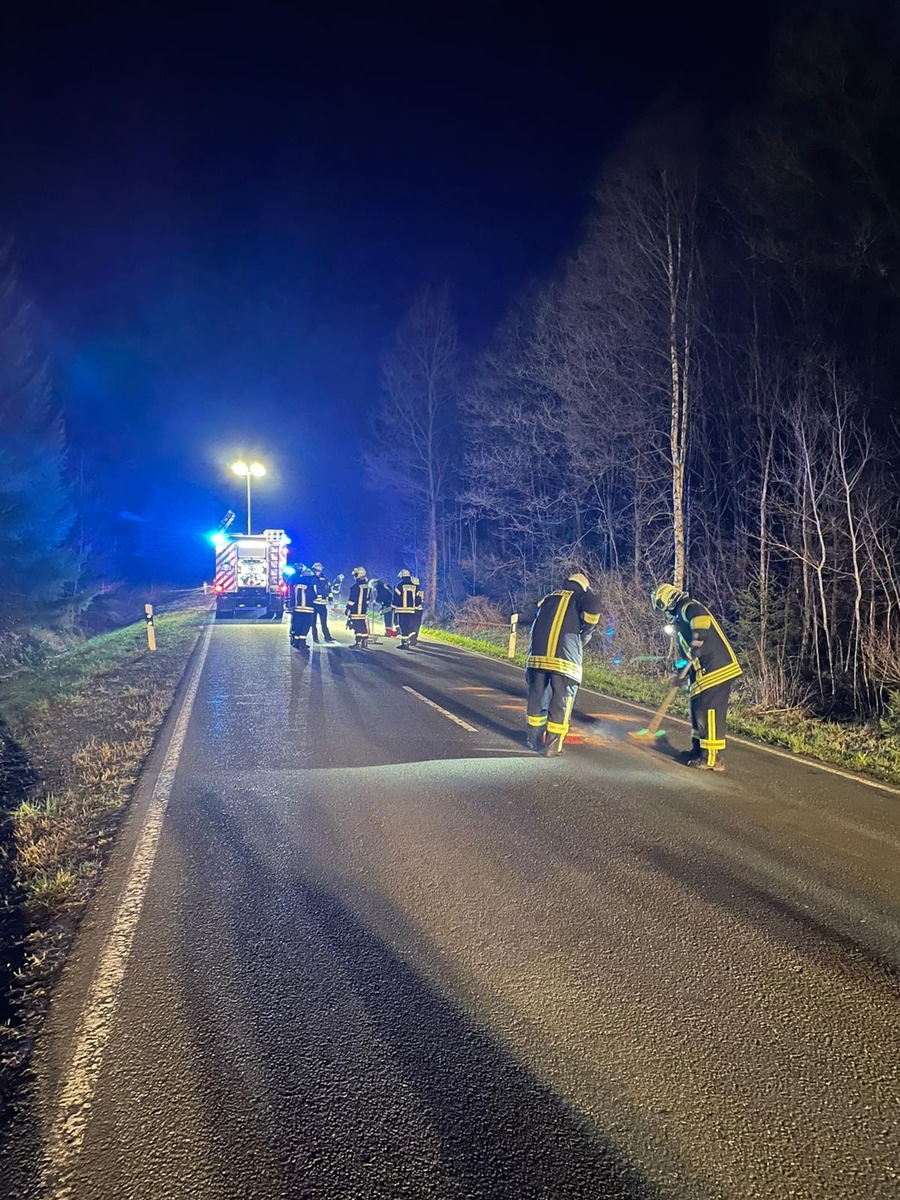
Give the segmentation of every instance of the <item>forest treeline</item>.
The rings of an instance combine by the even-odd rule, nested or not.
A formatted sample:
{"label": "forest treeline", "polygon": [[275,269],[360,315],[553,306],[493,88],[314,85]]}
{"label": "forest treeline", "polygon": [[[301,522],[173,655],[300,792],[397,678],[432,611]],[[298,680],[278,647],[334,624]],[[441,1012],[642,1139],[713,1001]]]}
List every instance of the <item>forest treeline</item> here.
{"label": "forest treeline", "polygon": [[33,307],[21,291],[9,248],[0,251],[0,669],[41,654],[54,634],[64,637],[94,594],[90,577],[93,552],[84,535],[84,510],[79,508],[79,488],[68,451],[61,411],[52,394],[47,363],[37,346]]}
{"label": "forest treeline", "polygon": [[637,654],[652,625],[644,615],[649,587],[665,579],[692,590],[726,618],[747,667],[751,700],[770,707],[803,703],[823,711],[871,715],[896,705],[900,660],[900,582],[897,433],[900,308],[900,79],[896,19],[887,7],[821,5],[794,13],[777,31],[765,83],[739,114],[717,124],[672,104],[648,116],[604,168],[580,243],[553,276],[519,299],[483,354],[467,358],[460,349],[446,291],[431,289],[420,296],[385,361],[385,395],[375,425],[369,480],[391,496],[431,595],[445,611],[483,594],[505,612],[523,609],[575,563],[597,578],[611,629],[607,654]]}

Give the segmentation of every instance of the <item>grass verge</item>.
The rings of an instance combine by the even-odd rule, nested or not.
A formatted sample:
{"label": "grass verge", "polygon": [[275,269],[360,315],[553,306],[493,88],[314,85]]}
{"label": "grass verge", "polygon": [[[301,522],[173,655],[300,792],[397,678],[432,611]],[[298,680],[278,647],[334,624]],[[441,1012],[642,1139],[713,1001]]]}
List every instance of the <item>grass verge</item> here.
{"label": "grass verge", "polygon": [[209,611],[204,605],[156,617],[157,651],[148,652],[144,622],[97,636],[42,666],[0,683],[0,790],[3,794],[1,903],[9,918],[0,933],[0,949],[9,965],[0,997],[4,1038],[0,1046],[0,1068],[15,1066],[27,1052],[28,1035],[43,1008],[50,985],[104,861],[127,800],[164,719]]}
{"label": "grass verge", "polygon": [[[729,729],[754,740],[885,781],[900,785],[900,736],[878,724],[839,723],[813,717],[794,710],[761,712],[741,705],[738,687],[729,711]],[[658,706],[666,696],[667,684],[657,678],[616,671],[602,663],[589,661],[585,663],[583,684],[612,696],[646,704],[650,707]],[[496,640],[488,633],[473,637],[438,628],[428,628],[425,632],[436,639],[479,652],[493,658],[507,661],[507,632],[497,633]],[[682,715],[688,712],[686,697],[680,695],[673,709]],[[524,667],[525,651],[520,650],[513,661]]]}

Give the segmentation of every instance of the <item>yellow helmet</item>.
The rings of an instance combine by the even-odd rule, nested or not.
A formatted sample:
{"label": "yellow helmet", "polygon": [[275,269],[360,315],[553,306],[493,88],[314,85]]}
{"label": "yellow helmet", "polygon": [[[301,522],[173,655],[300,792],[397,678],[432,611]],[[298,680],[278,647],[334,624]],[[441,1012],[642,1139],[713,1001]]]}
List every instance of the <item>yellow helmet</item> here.
{"label": "yellow helmet", "polygon": [[352,572],[353,576],[359,579],[366,577],[366,570],[363,566],[359,566],[354,568]]}
{"label": "yellow helmet", "polygon": [[418,577],[412,576],[410,581],[414,586],[418,587],[420,584],[420,580]]}
{"label": "yellow helmet", "polygon": [[585,574],[578,572],[568,575],[566,582],[574,582],[580,585],[584,591],[590,590],[590,582],[586,575]]}
{"label": "yellow helmet", "polygon": [[688,594],[671,584],[659,584],[651,594],[651,604],[654,610],[659,613],[672,612],[676,606]]}

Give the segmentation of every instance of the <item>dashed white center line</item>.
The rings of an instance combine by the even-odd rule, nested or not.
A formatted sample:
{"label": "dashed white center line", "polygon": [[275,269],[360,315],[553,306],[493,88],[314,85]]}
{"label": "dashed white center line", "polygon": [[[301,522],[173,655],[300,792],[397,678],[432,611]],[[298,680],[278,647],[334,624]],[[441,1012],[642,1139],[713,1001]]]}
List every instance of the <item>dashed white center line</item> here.
{"label": "dashed white center line", "polygon": [[403,690],[409,693],[440,713],[453,722],[469,732],[478,732],[477,728],[447,710],[409,686],[403,684]]}

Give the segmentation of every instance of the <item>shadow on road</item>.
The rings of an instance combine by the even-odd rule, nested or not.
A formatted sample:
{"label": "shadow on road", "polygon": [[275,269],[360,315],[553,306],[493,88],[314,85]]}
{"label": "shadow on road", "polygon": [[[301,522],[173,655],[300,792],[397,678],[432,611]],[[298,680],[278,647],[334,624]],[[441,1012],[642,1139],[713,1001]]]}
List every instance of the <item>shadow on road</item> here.
{"label": "shadow on road", "polygon": [[417,971],[365,921],[357,904],[317,880],[301,877],[316,868],[302,866],[303,852],[272,857],[249,846],[237,820],[224,811],[222,798],[207,792],[194,803],[183,835],[191,837],[193,858],[199,839],[208,862],[194,860],[192,912],[206,912],[206,920],[187,923],[176,939],[184,948],[184,1007],[194,1043],[190,1058],[200,1064],[209,1119],[234,1148],[252,1138],[271,1176],[271,1197],[307,1196],[330,1200],[354,1196],[390,1200],[405,1194],[420,1200],[528,1200],[539,1197],[557,1200],[650,1200],[659,1194],[613,1144],[536,1077],[485,1029]]}
{"label": "shadow on road", "polygon": [[840,930],[826,914],[817,915],[808,906],[776,894],[741,876],[724,860],[710,854],[688,857],[660,847],[648,847],[641,855],[652,867],[685,885],[708,902],[751,921],[769,936],[805,958],[844,976],[858,974],[861,967],[880,976],[883,982],[895,993],[900,982],[900,965],[896,958]]}

